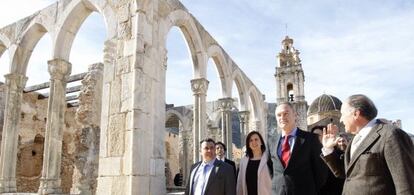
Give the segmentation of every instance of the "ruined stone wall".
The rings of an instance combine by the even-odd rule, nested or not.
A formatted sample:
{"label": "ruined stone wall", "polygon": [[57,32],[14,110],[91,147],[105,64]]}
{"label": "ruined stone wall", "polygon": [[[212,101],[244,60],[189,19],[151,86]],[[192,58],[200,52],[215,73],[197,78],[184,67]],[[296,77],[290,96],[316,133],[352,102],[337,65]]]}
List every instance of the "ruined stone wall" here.
{"label": "ruined stone wall", "polygon": [[174,186],[173,180],[175,175],[179,172],[180,164],[180,160],[183,160],[179,158],[179,148],[180,150],[179,143],[179,135],[166,131],[165,139],[166,159],[165,169],[166,177],[166,187],[170,187]]}
{"label": "ruined stone wall", "polygon": [[[39,94],[35,92],[31,93],[24,93],[21,114],[20,129],[19,134],[18,157],[16,170],[17,192],[37,192],[39,187],[43,161],[43,147],[47,117],[47,109],[48,99],[38,99]],[[75,121],[75,117],[76,107],[70,107],[66,109],[65,118],[65,123],[63,137],[63,144],[62,167],[61,171],[62,179],[62,187],[64,192],[68,193],[72,185],[73,164],[75,147],[74,142],[74,134],[76,129],[79,128]],[[4,100],[5,93],[2,93],[4,89],[4,86],[0,86],[0,101]],[[0,109],[3,105],[2,111],[4,110],[4,103],[0,103]],[[1,118],[5,117],[1,111]]]}
{"label": "ruined stone wall", "polygon": [[1,141],[3,125],[5,105],[5,97],[6,99],[5,95],[6,85],[5,87],[4,83],[0,82],[0,141]]}

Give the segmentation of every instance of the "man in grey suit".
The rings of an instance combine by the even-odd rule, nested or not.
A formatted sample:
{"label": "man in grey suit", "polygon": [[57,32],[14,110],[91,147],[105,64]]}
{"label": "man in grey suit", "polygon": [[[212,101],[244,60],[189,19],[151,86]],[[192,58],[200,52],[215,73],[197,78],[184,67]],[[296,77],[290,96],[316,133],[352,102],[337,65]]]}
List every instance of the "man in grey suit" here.
{"label": "man in grey suit", "polygon": [[316,195],[327,177],[328,169],[319,156],[322,146],[318,138],[315,134],[301,130],[296,125],[296,113],[293,107],[290,103],[286,102],[278,105],[275,112],[278,126],[282,131],[278,136],[269,138],[269,150],[273,165],[272,192],[273,195]]}
{"label": "man in grey suit", "polygon": [[345,152],[344,160],[342,160],[332,152],[334,146],[338,140],[337,136],[338,128],[334,125],[330,124],[324,129],[323,140],[322,158],[329,167],[336,177],[341,177],[346,178],[342,194],[347,195],[414,195],[414,147],[411,139],[404,131],[390,124],[374,119],[377,115],[377,110],[374,104],[367,96],[358,94],[350,96],[341,107],[341,120],[344,124],[347,132],[356,135],[348,146]]}
{"label": "man in grey suit", "polygon": [[196,163],[192,165],[185,193],[187,195],[236,195],[236,188],[235,190],[236,182],[235,175],[233,169],[229,164],[222,161],[216,159],[215,148],[215,144],[214,140],[208,138],[200,141],[201,149],[202,161]]}

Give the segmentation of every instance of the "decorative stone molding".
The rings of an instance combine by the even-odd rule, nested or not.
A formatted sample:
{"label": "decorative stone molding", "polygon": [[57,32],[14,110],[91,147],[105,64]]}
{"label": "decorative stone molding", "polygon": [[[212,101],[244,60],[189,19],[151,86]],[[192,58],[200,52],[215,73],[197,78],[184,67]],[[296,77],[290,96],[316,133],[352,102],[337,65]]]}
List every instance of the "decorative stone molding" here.
{"label": "decorative stone molding", "polygon": [[234,100],[231,98],[222,98],[218,100],[219,102],[219,106],[218,106],[221,111],[231,111],[231,108],[232,110]]}
{"label": "decorative stone molding", "polygon": [[198,78],[200,79],[195,79],[191,80],[191,86],[192,90],[195,95],[199,95],[204,94],[204,96],[207,92],[209,81],[207,79],[203,78]]}
{"label": "decorative stone molding", "polygon": [[71,72],[71,63],[67,62],[66,60],[60,59],[55,59],[48,61],[48,70],[50,74],[52,80],[60,80],[67,79]]}

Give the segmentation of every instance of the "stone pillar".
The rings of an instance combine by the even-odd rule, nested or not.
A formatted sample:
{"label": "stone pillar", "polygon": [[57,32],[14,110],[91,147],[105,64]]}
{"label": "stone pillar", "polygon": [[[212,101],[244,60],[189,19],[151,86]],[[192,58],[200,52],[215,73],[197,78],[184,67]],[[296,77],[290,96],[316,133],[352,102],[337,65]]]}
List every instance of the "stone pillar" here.
{"label": "stone pillar", "polygon": [[46,126],[45,139],[43,163],[42,176],[40,180],[39,194],[46,194],[61,193],[61,183],[60,174],[61,166],[62,146],[64,119],[66,104],[65,95],[66,97],[66,81],[71,72],[71,64],[65,60],[59,59],[54,59],[47,62],[49,63],[48,70],[51,76],[50,81],[50,94],[48,103],[47,122]]}
{"label": "stone pillar", "polygon": [[261,121],[257,120],[255,121],[251,124],[252,126],[251,125],[251,130],[258,131],[262,134],[263,138],[265,139],[266,132],[263,132],[261,128]]}
{"label": "stone pillar", "polygon": [[218,100],[219,102],[219,107],[221,114],[221,119],[222,117],[221,123],[222,123],[221,127],[222,142],[226,144],[227,148],[227,151],[226,156],[228,159],[232,159],[232,120],[231,111],[233,104],[233,99],[231,98],[222,98]]}
{"label": "stone pillar", "polygon": [[204,138],[205,138],[206,134],[205,129],[206,131],[206,93],[208,88],[208,84],[209,82],[207,79],[203,78],[198,78],[200,79],[195,79],[191,80],[191,87],[194,94],[193,121],[193,132],[194,140],[193,138],[194,146],[194,152],[193,150],[194,157],[193,162],[198,162],[200,158],[200,150],[199,141]]}
{"label": "stone pillar", "polygon": [[102,89],[103,75],[103,64],[97,63],[89,66],[88,72],[82,81],[82,88],[79,95],[79,106],[76,113],[76,122],[81,125],[81,129],[77,129],[75,140],[76,146],[74,166],[75,166],[70,194],[74,194],[91,195],[96,193],[96,189],[98,172],[100,125]]}
{"label": "stone pillar", "polygon": [[241,145],[244,146],[246,145],[245,141],[247,133],[250,131],[248,130],[249,124],[249,115],[250,115],[249,111],[240,111],[239,113],[240,125],[240,129],[241,137],[240,135],[241,141]]}
{"label": "stone pillar", "polygon": [[16,192],[16,163],[17,159],[18,139],[19,124],[20,118],[22,98],[22,93],[25,86],[27,80],[26,76],[19,74],[14,73],[5,75],[6,81],[6,96],[4,118],[2,138],[1,142],[0,165],[0,193]]}
{"label": "stone pillar", "polygon": [[181,131],[179,135],[180,137],[180,148],[182,152],[182,157],[180,160],[180,168],[182,169],[183,177],[183,185],[185,185],[190,171],[191,162],[189,158],[190,154],[189,150],[190,146],[189,144],[191,133],[192,132],[185,129],[181,129],[184,131]]}

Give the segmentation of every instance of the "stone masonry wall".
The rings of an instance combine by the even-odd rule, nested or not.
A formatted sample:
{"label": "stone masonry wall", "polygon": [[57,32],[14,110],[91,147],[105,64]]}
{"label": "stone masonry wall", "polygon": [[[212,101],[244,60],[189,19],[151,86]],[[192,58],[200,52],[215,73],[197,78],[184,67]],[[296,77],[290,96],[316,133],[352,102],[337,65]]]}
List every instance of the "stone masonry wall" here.
{"label": "stone masonry wall", "polygon": [[[40,180],[43,162],[43,147],[47,117],[47,109],[48,99],[38,99],[39,94],[35,92],[23,94],[23,101],[21,111],[21,116],[19,136],[18,157],[16,169],[17,192],[37,192],[39,187]],[[74,134],[78,126],[75,121],[75,117],[76,107],[68,107],[65,114],[65,122],[63,138],[62,168],[61,171],[63,192],[68,193],[72,185],[73,164],[75,147],[74,142]],[[3,84],[0,88],[0,101],[5,99],[3,92],[5,87]],[[0,104],[0,108],[5,105],[3,100]],[[4,117],[3,112],[0,112],[0,118]]]}

